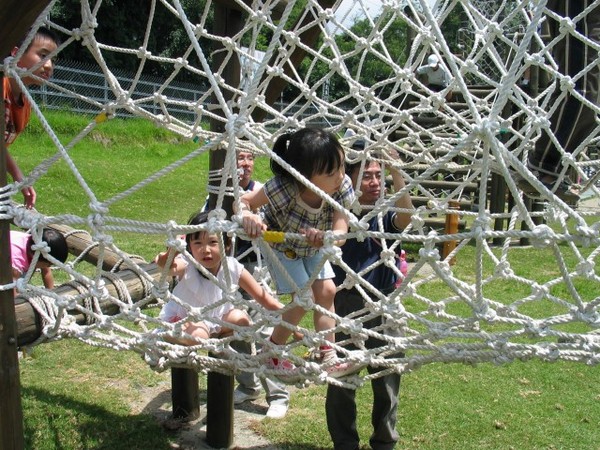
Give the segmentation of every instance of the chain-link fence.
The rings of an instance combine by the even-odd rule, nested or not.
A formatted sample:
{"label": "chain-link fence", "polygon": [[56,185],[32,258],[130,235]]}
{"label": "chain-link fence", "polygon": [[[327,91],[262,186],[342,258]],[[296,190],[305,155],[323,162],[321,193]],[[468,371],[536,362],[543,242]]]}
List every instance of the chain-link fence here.
{"label": "chain-link fence", "polygon": [[[76,113],[97,114],[101,111],[98,104],[104,105],[116,98],[109,85],[105,75],[99,68],[89,64],[85,64],[69,61],[61,61],[55,68],[52,83],[56,85],[58,89],[44,85],[34,92],[33,96],[39,104],[49,109],[60,109]],[[189,83],[176,83],[172,82],[163,90],[163,94],[173,99],[188,103],[197,101],[207,89],[201,85],[196,85]],[[143,75],[138,81],[131,96],[132,100],[153,96],[163,85],[158,78]],[[195,112],[181,105],[169,105],[169,114],[183,121],[194,121]],[[134,79],[132,74],[124,73],[115,73],[115,77],[123,89],[130,89]],[[153,114],[161,114],[160,105],[145,102],[143,107]],[[130,115],[126,110],[120,109],[116,114],[121,117]]]}
{"label": "chain-link fence", "polygon": [[[109,84],[105,75],[98,66],[70,61],[61,61],[55,67],[52,82],[57,88],[47,85],[43,85],[39,88],[34,88],[32,94],[37,103],[47,109],[63,110],[75,113],[96,115],[102,111],[102,107],[108,103],[115,100],[115,96]],[[173,101],[166,105],[169,115],[185,122],[193,122],[195,118],[195,111],[187,106],[195,103],[206,94],[207,88],[201,84],[197,84],[171,81],[168,86],[164,87],[161,78],[144,75],[138,80],[130,97],[133,101],[139,99],[151,97],[162,88],[161,94]],[[286,114],[292,115],[298,110],[302,109],[300,117],[314,117],[318,112],[318,108],[313,105],[304,106],[300,105],[288,105],[282,102],[276,102],[274,108],[279,111],[286,110]],[[125,72],[112,72],[122,89],[130,90],[134,79],[134,74]],[[158,103],[144,102],[144,107],[150,114],[161,114],[161,107]],[[122,117],[133,116],[124,109],[119,109],[115,115]],[[330,123],[317,123],[311,119],[313,125],[330,126]],[[205,109],[209,107],[208,103],[204,105]]]}

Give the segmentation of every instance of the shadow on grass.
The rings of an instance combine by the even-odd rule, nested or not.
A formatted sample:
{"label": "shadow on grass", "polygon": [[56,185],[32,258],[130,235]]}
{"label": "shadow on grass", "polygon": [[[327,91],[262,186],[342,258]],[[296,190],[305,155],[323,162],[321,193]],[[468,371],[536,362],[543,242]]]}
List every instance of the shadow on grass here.
{"label": "shadow on grass", "polygon": [[25,448],[33,450],[59,449],[64,450],[76,449],[145,450],[171,449],[172,436],[160,426],[154,418],[146,414],[132,415],[124,408],[121,414],[106,409],[93,403],[95,398],[90,398],[90,403],[78,400],[62,395],[50,393],[42,389],[25,387],[21,391],[24,414],[24,428]]}
{"label": "shadow on grass", "polygon": [[[177,430],[177,442],[183,448],[193,450],[213,449],[206,442],[206,397],[207,393],[205,389],[199,389],[201,417],[189,422],[182,421],[179,425],[172,420],[171,389],[166,389],[156,394],[142,409],[142,413],[154,417],[160,422],[167,422]],[[271,444],[262,443],[254,445],[248,433],[255,433],[257,431],[242,433],[237,430],[233,432],[236,436],[233,443],[232,450],[331,450],[331,447],[316,446],[308,443],[300,443],[296,441],[287,441]],[[255,420],[261,420],[266,414],[268,407],[254,402],[245,402],[234,406],[234,428],[249,426],[237,415],[241,412],[258,416]],[[271,422],[271,426],[276,426],[277,422]]]}

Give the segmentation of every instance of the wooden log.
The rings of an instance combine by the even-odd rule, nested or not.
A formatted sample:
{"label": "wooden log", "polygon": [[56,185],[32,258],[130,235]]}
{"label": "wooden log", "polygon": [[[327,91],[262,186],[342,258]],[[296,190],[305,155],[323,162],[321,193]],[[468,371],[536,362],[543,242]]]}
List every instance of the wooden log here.
{"label": "wooden log", "polygon": [[[17,325],[17,341],[19,346],[31,344],[42,335],[42,325],[40,316],[25,295],[18,295],[14,301]],[[127,298],[123,298],[117,284],[124,285],[132,302],[137,302],[143,300],[147,294],[147,286],[139,274],[130,269],[126,269],[109,276],[101,277],[110,295],[126,303]],[[70,282],[61,285],[52,290],[55,294],[66,297],[79,295],[78,285],[83,286],[79,283]],[[119,306],[109,300],[99,300],[100,309],[104,315],[113,315],[119,312]],[[159,281],[163,270],[153,263],[139,266],[155,281]],[[86,315],[78,311],[71,311],[77,324],[85,324],[87,319]],[[78,303],[83,305],[83,299]]]}
{"label": "wooden log", "polygon": [[[83,259],[93,265],[97,265],[100,255],[100,248],[94,245],[90,235],[86,232],[76,230],[66,225],[60,224],[52,224],[47,226],[66,236],[67,245],[70,253],[76,256],[84,254]],[[102,264],[102,270],[110,271],[122,263],[122,257],[108,248],[104,248],[102,255],[103,259]],[[141,260],[135,262],[143,263],[145,261]]]}

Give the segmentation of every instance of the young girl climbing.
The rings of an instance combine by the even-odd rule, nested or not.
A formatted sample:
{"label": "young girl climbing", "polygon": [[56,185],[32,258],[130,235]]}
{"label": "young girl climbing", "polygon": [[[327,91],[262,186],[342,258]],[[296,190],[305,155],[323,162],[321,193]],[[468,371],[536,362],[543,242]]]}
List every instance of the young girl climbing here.
{"label": "young girl climbing", "polygon": [[[312,293],[314,302],[329,313],[334,313],[334,299],[336,287],[333,281],[334,273],[323,252],[325,232],[331,229],[334,234],[343,235],[347,233],[349,220],[343,210],[349,210],[354,200],[354,193],[350,179],[344,173],[344,151],[334,134],[321,129],[305,128],[290,134],[284,134],[276,140],[272,151],[284,162],[306,179],[308,183],[301,181],[275,160],[271,159],[271,167],[274,177],[268,180],[261,189],[246,193],[242,196],[239,209],[244,230],[250,238],[257,238],[266,230],[302,234],[305,239],[291,239],[286,242],[270,244],[278,261],[270,261],[269,268],[279,294],[291,294],[295,299]],[[313,319],[315,330],[323,333],[324,340],[318,351],[322,363],[331,376],[343,376],[352,370],[347,364],[339,364],[335,349],[329,344],[334,342],[335,318],[315,309]],[[296,326],[307,311],[299,304],[283,314],[284,321]],[[276,326],[270,340],[277,345],[285,344],[292,331],[282,326]],[[270,363],[273,368],[285,371],[293,369],[292,365],[283,359],[273,358]],[[311,285],[307,285],[317,270],[318,272]],[[342,245],[345,241],[340,238],[334,245]],[[327,199],[319,190],[328,195],[333,201]],[[334,202],[344,209],[334,207]],[[254,213],[260,208],[261,214]]]}
{"label": "young girl climbing", "polygon": [[[174,343],[185,345],[195,345],[200,340],[229,334],[233,330],[227,325],[250,326],[251,320],[247,313],[228,302],[220,303],[223,298],[223,292],[219,285],[223,285],[226,281],[223,263],[224,257],[221,252],[220,241],[224,239],[224,247],[227,252],[231,245],[230,237],[225,233],[211,233],[202,230],[186,235],[187,251],[192,255],[197,264],[203,267],[210,275],[205,275],[193,264],[189,263],[180,255],[176,256],[171,266],[170,275],[180,278],[172,294],[180,300],[171,300],[165,304],[159,316],[162,320],[173,323],[186,319],[189,313],[189,307],[204,308],[202,321],[184,321],[182,332],[190,336],[170,340]],[[238,285],[267,310],[280,310],[283,305],[266,291],[234,257],[225,257],[231,277],[231,282]],[[200,225],[208,222],[208,212],[200,212],[191,217],[188,225]],[[154,260],[160,267],[164,267],[169,257],[168,251],[159,254]]]}

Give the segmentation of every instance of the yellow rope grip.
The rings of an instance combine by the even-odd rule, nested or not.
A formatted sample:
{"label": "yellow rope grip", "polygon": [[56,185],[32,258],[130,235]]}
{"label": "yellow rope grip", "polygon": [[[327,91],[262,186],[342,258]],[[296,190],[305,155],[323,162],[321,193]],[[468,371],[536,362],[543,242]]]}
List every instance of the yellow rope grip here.
{"label": "yellow rope grip", "polygon": [[107,120],[108,117],[106,113],[104,112],[103,112],[99,114],[94,119],[97,124],[101,123]]}
{"label": "yellow rope grip", "polygon": [[285,234],[284,232],[276,231],[266,231],[262,234],[263,238],[266,242],[277,243],[283,243],[285,240]]}

